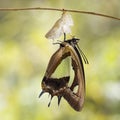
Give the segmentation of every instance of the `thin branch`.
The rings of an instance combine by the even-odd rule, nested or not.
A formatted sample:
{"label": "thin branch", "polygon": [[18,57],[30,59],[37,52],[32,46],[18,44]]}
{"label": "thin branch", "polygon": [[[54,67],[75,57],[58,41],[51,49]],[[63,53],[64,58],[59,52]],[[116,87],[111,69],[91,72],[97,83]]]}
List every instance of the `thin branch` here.
{"label": "thin branch", "polygon": [[113,19],[120,20],[120,18],[112,16],[99,13],[86,11],[79,10],[65,9],[51,8],[35,7],[31,7],[33,8],[0,8],[0,11],[21,11],[34,10],[43,10],[56,11],[64,11],[77,13],[88,14],[98,16],[109,18]]}

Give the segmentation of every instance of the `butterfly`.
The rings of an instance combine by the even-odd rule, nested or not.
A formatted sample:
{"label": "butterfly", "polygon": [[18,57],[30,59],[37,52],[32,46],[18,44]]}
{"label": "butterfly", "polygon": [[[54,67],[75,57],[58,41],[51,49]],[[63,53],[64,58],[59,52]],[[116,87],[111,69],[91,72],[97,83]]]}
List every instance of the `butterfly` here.
{"label": "butterfly", "polygon": [[[78,43],[79,39],[73,37],[72,39],[64,40],[63,42],[59,43],[60,45],[59,49],[52,55],[49,62],[44,76],[41,84],[42,88],[42,91],[39,96],[40,97],[46,92],[47,92],[51,95],[51,99],[48,105],[49,107],[51,102],[51,101],[54,96],[57,96],[58,98],[58,104],[59,106],[62,97],[66,100],[73,109],[77,111],[81,111],[83,107],[84,103],[85,95],[85,76],[83,62],[84,59],[85,64],[88,64],[88,61],[86,57],[80,48],[79,49]],[[63,60],[64,60],[68,57],[70,57],[71,61],[71,65],[74,72],[74,78],[71,85],[70,86],[68,85],[71,76],[65,76],[58,78],[56,78],[52,77],[52,75]],[[77,92],[74,92],[75,87],[77,87]],[[83,57],[83,61],[82,59]]]}

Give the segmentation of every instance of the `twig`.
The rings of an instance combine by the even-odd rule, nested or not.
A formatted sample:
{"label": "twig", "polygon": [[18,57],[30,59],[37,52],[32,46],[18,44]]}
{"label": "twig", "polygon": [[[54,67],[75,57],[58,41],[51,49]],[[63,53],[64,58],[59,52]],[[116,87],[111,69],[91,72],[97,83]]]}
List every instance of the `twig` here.
{"label": "twig", "polygon": [[64,11],[78,13],[87,14],[99,16],[113,19],[120,20],[120,18],[112,16],[99,13],[86,11],[79,10],[65,9],[51,8],[35,7],[31,7],[33,8],[0,8],[0,11],[21,11],[34,10],[45,10],[58,11]]}

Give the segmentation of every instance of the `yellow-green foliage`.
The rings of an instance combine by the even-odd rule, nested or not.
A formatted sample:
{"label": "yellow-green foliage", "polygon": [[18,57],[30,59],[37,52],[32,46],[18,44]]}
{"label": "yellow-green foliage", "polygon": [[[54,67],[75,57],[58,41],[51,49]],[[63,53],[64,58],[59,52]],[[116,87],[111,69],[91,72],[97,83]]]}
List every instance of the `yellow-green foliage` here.
{"label": "yellow-green foliage", "polygon": [[[43,77],[49,60],[51,55],[58,49],[58,45],[53,45],[51,40],[47,40],[44,36],[47,32],[53,25],[56,20],[61,16],[61,12],[45,11],[28,11],[4,12],[0,11],[0,120],[116,120],[120,119],[120,21],[94,16],[75,13],[71,13],[74,21],[74,26],[72,27],[73,35],[81,39],[79,45],[87,57],[89,61],[89,65],[85,65],[86,83],[86,96],[85,105],[83,109],[80,113],[75,112],[67,103],[63,98],[59,107],[57,105],[57,98],[55,97],[52,102],[50,109],[47,106],[49,99],[47,94],[43,95],[39,100],[38,96],[41,90],[41,82]],[[5,8],[20,7],[46,7],[65,8],[99,12],[113,16],[120,17],[120,1],[118,0],[105,1],[105,0],[86,0],[81,1],[77,0],[29,0],[24,1],[14,0],[2,0],[0,3],[0,8],[7,7]],[[65,70],[63,67],[63,72]]]}

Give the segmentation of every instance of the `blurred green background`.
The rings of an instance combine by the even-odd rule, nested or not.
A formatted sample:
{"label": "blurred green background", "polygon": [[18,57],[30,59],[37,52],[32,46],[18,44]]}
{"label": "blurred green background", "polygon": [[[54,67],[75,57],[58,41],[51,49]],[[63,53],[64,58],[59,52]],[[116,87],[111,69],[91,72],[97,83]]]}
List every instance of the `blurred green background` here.
{"label": "blurred green background", "polygon": [[[49,99],[47,94],[43,95],[39,100],[38,96],[41,90],[41,81],[46,69],[50,57],[58,47],[58,45],[53,45],[51,40],[47,40],[45,37],[46,32],[50,29],[56,20],[61,16],[61,12],[51,11],[36,11],[28,11],[6,12],[0,11],[0,120],[67,120],[116,120],[120,119],[120,21],[96,16],[80,14],[76,13],[71,13],[74,21],[74,25],[72,28],[72,34],[81,39],[79,43],[80,47],[86,55],[89,61],[89,65],[85,65],[86,81],[86,95],[85,106],[81,112],[77,112],[72,109],[63,98],[59,107],[57,105],[57,98],[55,97],[52,102],[50,109],[47,106]],[[81,10],[97,12],[115,16],[120,18],[120,0],[110,0],[112,1],[104,0],[38,0],[0,0],[0,8],[4,8],[35,7],[49,7]]]}

